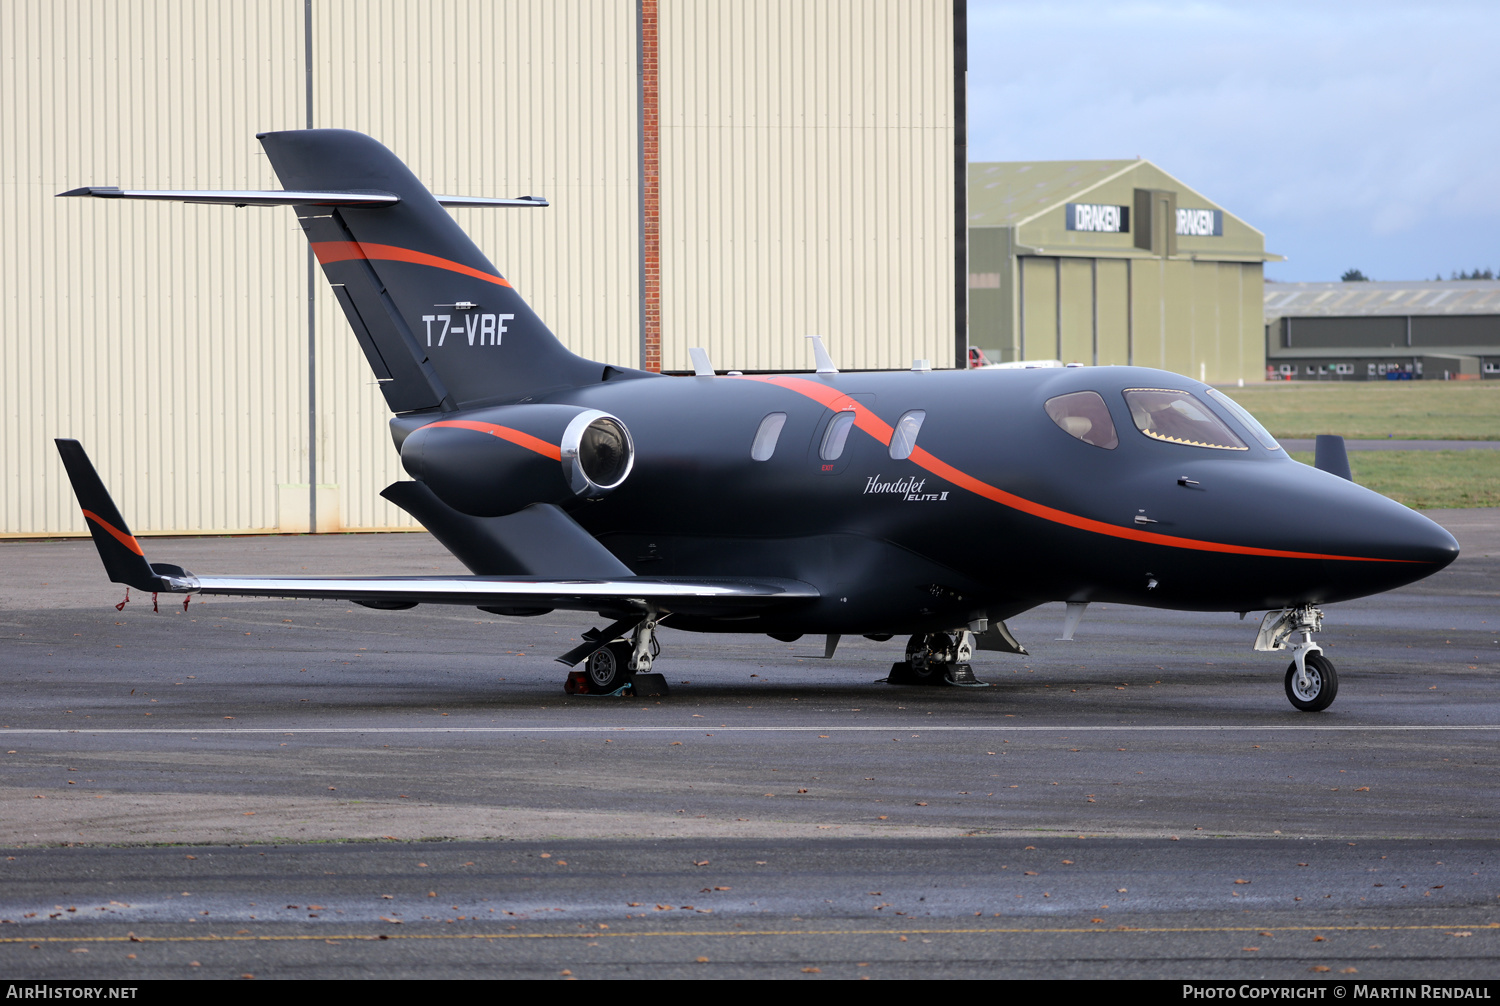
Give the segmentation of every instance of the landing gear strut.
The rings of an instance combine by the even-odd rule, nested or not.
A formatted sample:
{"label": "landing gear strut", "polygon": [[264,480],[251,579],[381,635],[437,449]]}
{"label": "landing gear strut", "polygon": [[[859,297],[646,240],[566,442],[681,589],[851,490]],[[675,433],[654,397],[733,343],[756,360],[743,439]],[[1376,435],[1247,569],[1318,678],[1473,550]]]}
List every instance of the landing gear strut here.
{"label": "landing gear strut", "polygon": [[[583,634],[584,643],[556,659],[569,666],[575,666],[582,660],[584,670],[571,672],[563,685],[569,694],[583,693],[601,695],[615,694],[633,682],[637,674],[650,674],[655,656],[660,654],[660,645],[655,636],[658,619],[652,615],[638,621],[631,619],[622,620],[604,629],[591,629]],[[657,680],[656,687],[664,688],[665,683]],[[619,638],[628,630],[630,639]]]}
{"label": "landing gear strut", "polygon": [[965,627],[952,633],[944,632],[918,633],[912,636],[907,645],[905,662],[893,663],[887,681],[892,684],[913,685],[935,685],[946,684],[980,686],[969,663],[975,648],[975,634]]}
{"label": "landing gear strut", "polygon": [[1288,649],[1290,637],[1300,635],[1300,640],[1290,641],[1294,661],[1287,668],[1284,684],[1288,699],[1298,710],[1312,712],[1324,710],[1335,700],[1338,689],[1338,679],[1333,663],[1324,656],[1320,647],[1311,636],[1322,629],[1323,611],[1309,604],[1290,609],[1268,612],[1262,622],[1255,644],[1257,652]]}

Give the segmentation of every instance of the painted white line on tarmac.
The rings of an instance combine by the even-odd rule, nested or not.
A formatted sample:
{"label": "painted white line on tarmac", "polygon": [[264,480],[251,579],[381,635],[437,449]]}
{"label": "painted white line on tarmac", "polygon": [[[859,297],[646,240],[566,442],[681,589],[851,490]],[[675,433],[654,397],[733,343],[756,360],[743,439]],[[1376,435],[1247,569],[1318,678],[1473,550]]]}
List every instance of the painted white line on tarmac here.
{"label": "painted white line on tarmac", "polygon": [[843,726],[717,726],[707,723],[660,726],[513,726],[478,727],[450,726],[410,727],[245,727],[163,728],[0,728],[0,737],[22,735],[260,735],[360,734],[381,735],[428,734],[587,734],[624,733],[658,734],[700,730],[714,734],[735,733],[993,733],[1016,732],[1041,733],[1095,733],[1292,732],[1296,733],[1353,732],[1437,732],[1500,731],[1500,724],[1440,725],[1138,725],[1101,726],[1097,725],[940,725],[925,723]]}

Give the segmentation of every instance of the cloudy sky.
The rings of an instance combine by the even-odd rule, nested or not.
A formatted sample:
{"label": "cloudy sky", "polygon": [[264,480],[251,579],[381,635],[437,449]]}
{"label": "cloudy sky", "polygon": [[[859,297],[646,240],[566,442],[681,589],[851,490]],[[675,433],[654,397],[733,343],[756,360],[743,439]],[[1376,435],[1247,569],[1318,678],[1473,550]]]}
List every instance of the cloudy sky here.
{"label": "cloudy sky", "polygon": [[1373,279],[1428,279],[1462,269],[1500,268],[1500,183],[1500,4],[1343,2],[1172,3],[969,0],[970,156],[973,161],[1146,158],[1267,233],[1267,249],[1289,258],[1267,266],[1267,278],[1287,281],[1336,280],[1345,269],[1358,267]]}

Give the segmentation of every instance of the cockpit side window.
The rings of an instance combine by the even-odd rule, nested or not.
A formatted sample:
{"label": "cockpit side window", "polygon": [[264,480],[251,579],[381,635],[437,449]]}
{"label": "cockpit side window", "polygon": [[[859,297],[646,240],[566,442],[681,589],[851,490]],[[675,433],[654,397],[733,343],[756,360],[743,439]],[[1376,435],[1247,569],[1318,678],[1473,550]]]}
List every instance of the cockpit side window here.
{"label": "cockpit side window", "polygon": [[767,415],[760,424],[752,444],[751,455],[753,460],[760,461],[769,460],[773,455],[787,417],[784,412],[776,412]]}
{"label": "cockpit side window", "polygon": [[1044,407],[1048,415],[1064,431],[1088,444],[1106,449],[1114,449],[1118,443],[1117,433],[1104,400],[1097,392],[1083,391],[1060,396],[1047,400]]}
{"label": "cockpit side window", "polygon": [[844,411],[835,415],[827,427],[820,448],[819,455],[822,461],[835,461],[842,455],[849,433],[854,423],[855,415],[854,411]]}
{"label": "cockpit side window", "polygon": [[1251,413],[1231,398],[1216,389],[1211,388],[1206,391],[1212,399],[1225,407],[1266,449],[1274,451],[1280,449],[1280,445],[1265,427],[1255,419]]}
{"label": "cockpit side window", "polygon": [[1232,430],[1189,392],[1179,390],[1138,388],[1124,390],[1123,394],[1135,424],[1142,433],[1151,439],[1189,446],[1244,451],[1249,449]]}

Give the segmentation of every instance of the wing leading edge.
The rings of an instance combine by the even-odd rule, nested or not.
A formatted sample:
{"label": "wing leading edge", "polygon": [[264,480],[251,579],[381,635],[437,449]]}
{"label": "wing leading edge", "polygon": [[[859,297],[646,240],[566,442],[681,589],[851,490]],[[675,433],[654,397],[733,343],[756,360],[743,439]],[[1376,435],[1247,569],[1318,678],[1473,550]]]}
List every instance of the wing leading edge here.
{"label": "wing leading edge", "polygon": [[412,576],[408,577],[197,577],[187,573],[173,592],[241,596],[336,599],[394,607],[428,603],[514,608],[544,608],[586,611],[615,610],[678,612],[686,614],[723,614],[727,611],[753,611],[777,604],[818,598],[818,589],[802,581],[780,578],[654,578],[632,577],[609,580],[553,580],[529,578],[469,576],[447,577]]}

